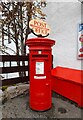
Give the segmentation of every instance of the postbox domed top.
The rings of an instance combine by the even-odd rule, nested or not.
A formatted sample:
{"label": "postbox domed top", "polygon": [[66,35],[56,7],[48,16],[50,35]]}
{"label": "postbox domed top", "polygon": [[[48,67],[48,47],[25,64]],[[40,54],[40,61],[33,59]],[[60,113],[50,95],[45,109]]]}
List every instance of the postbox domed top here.
{"label": "postbox domed top", "polygon": [[50,46],[50,47],[54,45],[55,43],[55,41],[48,38],[45,38],[40,37],[36,38],[31,38],[26,40],[26,45],[30,46],[28,47],[33,46]]}

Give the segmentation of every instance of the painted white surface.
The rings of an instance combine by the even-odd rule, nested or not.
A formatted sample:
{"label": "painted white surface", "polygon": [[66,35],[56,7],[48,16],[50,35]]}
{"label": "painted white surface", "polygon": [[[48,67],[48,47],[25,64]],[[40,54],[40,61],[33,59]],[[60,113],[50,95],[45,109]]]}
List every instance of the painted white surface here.
{"label": "painted white surface", "polygon": [[[47,20],[48,26],[49,24],[51,28],[51,32],[49,36],[48,37],[54,40],[56,40],[56,44],[53,48],[54,61],[53,64],[54,62],[54,67],[58,66],[58,65],[60,66],[72,68],[77,69],[81,69],[81,60],[77,60],[77,37],[78,33],[77,28],[79,22],[80,24],[81,20],[81,3],[79,2],[75,2],[76,1],[74,0],[74,2],[61,2],[62,1],[56,2],[49,2],[48,1],[47,6],[44,10],[45,14],[46,12],[47,17],[46,22]],[[30,36],[29,34],[29,38],[33,37],[37,37],[35,35],[31,34]],[[11,48],[11,44],[6,43],[10,48]],[[14,43],[12,43],[12,47],[14,48]],[[29,52],[27,46],[27,53]],[[14,54],[13,52],[10,54]],[[9,49],[8,51],[10,52]],[[9,78],[9,75],[8,76]]]}
{"label": "painted white surface", "polygon": [[54,67],[59,66],[57,65],[70,68],[79,69],[81,69],[81,63],[82,61],[77,59],[77,39],[78,31],[77,26],[78,28],[78,23],[82,22],[81,21],[81,3],[79,2],[48,2],[47,6],[44,10],[44,12],[45,12],[47,16],[47,20],[46,20],[48,24],[49,24],[51,28],[51,32],[49,36],[48,37],[55,40],[56,41],[56,45],[53,47],[54,63]]}

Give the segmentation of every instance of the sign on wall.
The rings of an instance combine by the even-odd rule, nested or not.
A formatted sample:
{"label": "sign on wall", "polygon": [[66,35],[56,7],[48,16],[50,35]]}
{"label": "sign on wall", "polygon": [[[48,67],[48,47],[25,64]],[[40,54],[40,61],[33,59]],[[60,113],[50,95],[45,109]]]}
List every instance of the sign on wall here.
{"label": "sign on wall", "polygon": [[29,26],[33,33],[37,36],[45,37],[49,35],[50,31],[50,29],[46,22],[40,19],[33,19],[29,22]]}
{"label": "sign on wall", "polygon": [[78,30],[78,59],[83,59],[83,23],[81,23],[80,25],[79,23]]}

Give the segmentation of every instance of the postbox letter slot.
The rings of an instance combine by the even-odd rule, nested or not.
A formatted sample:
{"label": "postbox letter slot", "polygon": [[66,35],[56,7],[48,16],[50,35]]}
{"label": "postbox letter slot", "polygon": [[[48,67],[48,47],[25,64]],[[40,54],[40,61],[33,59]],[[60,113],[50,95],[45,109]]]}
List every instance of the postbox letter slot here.
{"label": "postbox letter slot", "polygon": [[47,58],[49,56],[47,55],[32,55],[32,57],[38,57]]}

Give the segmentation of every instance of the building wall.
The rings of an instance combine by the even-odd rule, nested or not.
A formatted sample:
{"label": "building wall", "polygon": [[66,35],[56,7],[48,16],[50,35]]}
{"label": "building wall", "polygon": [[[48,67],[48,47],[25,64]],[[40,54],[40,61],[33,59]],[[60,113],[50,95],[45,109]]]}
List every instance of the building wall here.
{"label": "building wall", "polygon": [[49,36],[48,37],[56,41],[56,43],[54,47],[53,46],[54,63],[54,67],[59,66],[57,65],[70,68],[79,69],[81,69],[81,63],[82,61],[77,59],[77,42],[78,28],[78,24],[81,23],[81,3],[79,2],[49,2],[48,1],[47,6],[44,10],[45,14],[46,12],[47,18],[46,20],[47,22],[51,28],[51,32]]}

